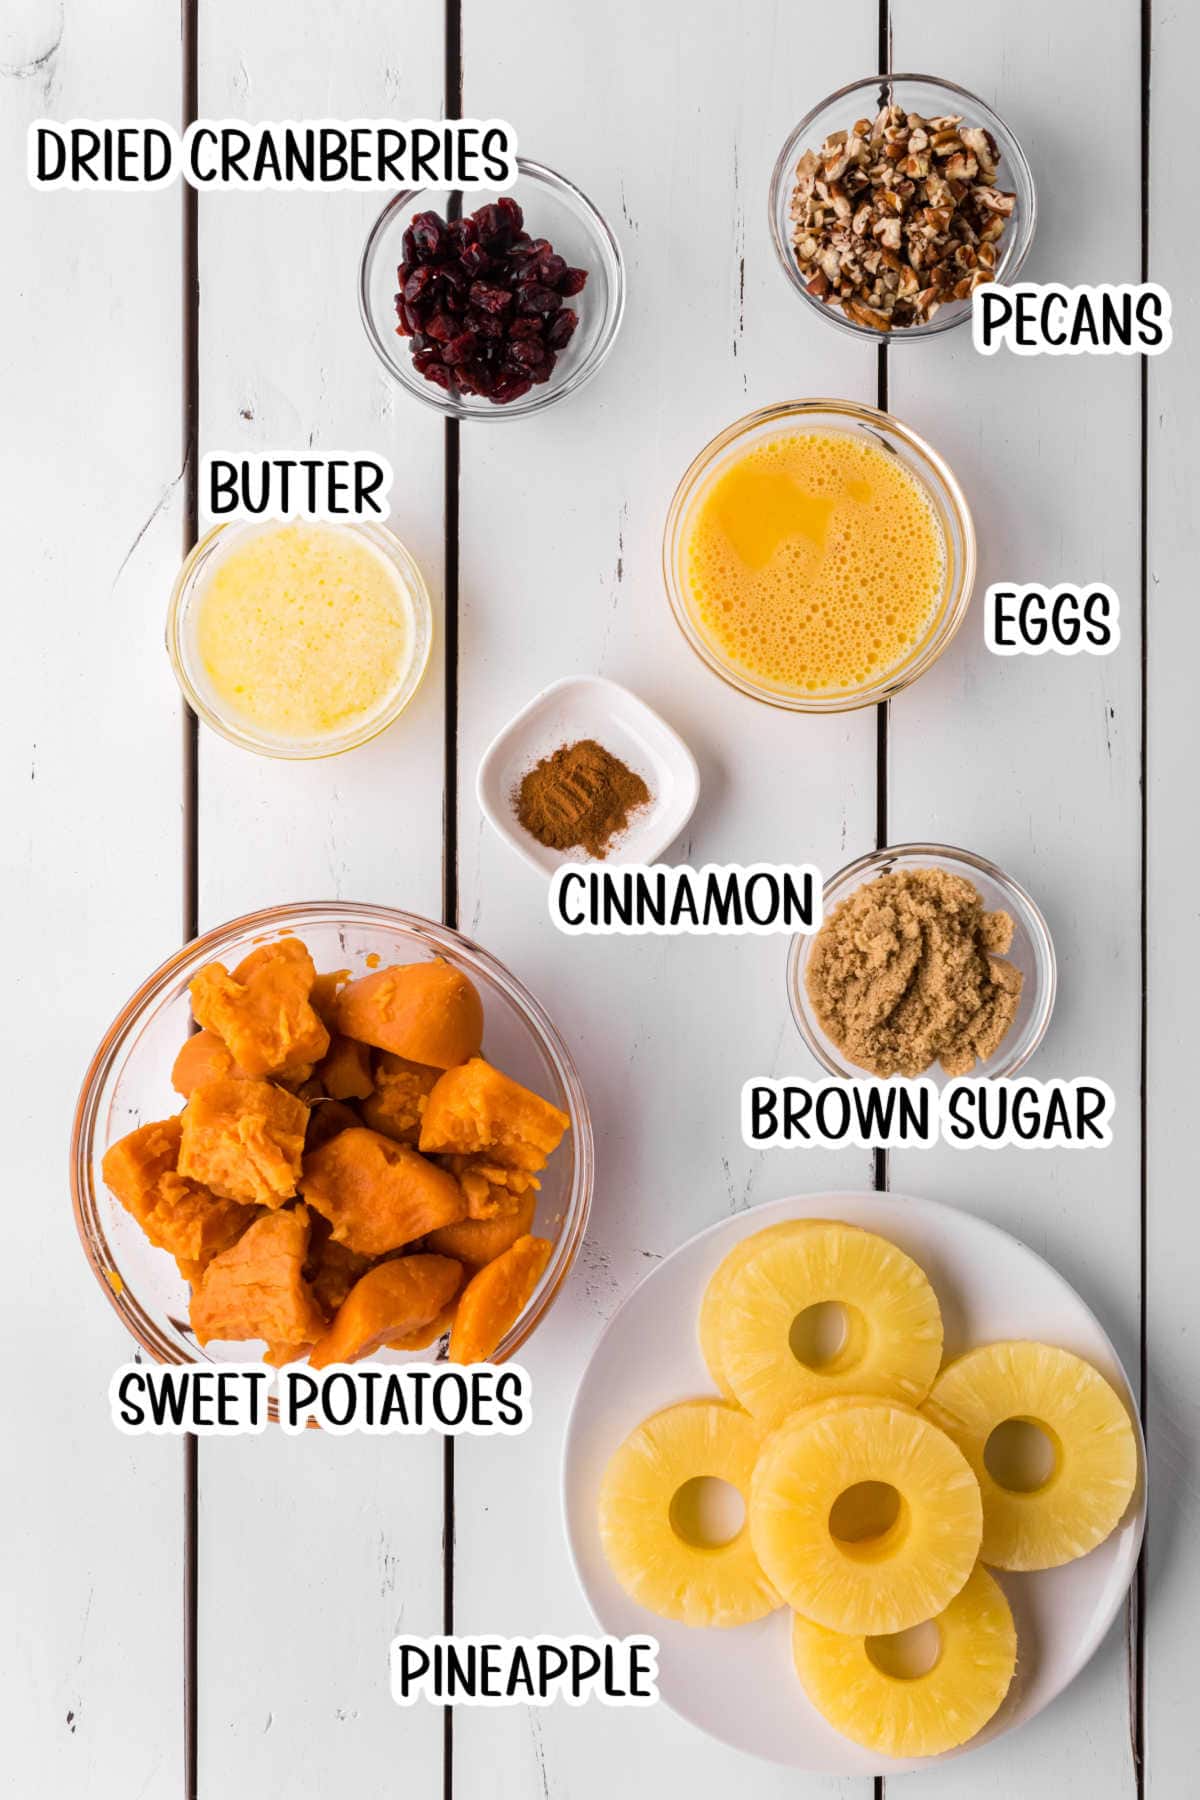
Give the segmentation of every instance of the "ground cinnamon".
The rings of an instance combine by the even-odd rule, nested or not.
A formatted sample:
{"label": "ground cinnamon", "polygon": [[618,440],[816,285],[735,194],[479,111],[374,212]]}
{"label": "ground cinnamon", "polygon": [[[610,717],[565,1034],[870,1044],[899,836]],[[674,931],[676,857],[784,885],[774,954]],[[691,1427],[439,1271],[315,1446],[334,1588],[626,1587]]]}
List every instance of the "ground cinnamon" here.
{"label": "ground cinnamon", "polygon": [[614,838],[626,828],[630,813],[649,802],[651,795],[643,779],[595,740],[588,739],[561,746],[524,774],[515,798],[520,824],[545,847],[561,850],[579,848],[597,859],[604,859]]}

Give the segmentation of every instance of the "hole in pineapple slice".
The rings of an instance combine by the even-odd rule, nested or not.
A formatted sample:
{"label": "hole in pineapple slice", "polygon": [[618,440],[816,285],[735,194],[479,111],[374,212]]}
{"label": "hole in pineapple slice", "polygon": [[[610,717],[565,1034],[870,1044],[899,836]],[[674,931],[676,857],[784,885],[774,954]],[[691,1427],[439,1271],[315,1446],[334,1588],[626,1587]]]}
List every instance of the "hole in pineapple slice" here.
{"label": "hole in pineapple slice", "polygon": [[789,1347],[798,1361],[814,1372],[830,1374],[847,1370],[860,1360],[865,1346],[866,1332],[865,1322],[857,1309],[836,1301],[823,1301],[807,1307],[794,1318],[789,1333]]}
{"label": "hole in pineapple slice", "polygon": [[864,1481],[845,1489],[834,1502],[828,1519],[830,1534],[843,1552],[859,1560],[874,1560],[890,1554],[904,1533],[907,1525],[907,1506],[898,1490],[888,1482]]}
{"label": "hole in pineapple slice", "polygon": [[1045,1487],[1056,1474],[1060,1460],[1060,1447],[1056,1435],[1042,1422],[1027,1417],[1013,1417],[996,1426],[988,1437],[983,1454],[986,1469],[998,1486],[1015,1493],[1034,1493]]}
{"label": "hole in pineapple slice", "polygon": [[868,1659],[882,1674],[895,1680],[904,1681],[917,1679],[931,1672],[940,1660],[942,1649],[941,1632],[936,1620],[930,1620],[897,1633],[865,1637],[864,1646]]}
{"label": "hole in pineapple slice", "polygon": [[673,1496],[669,1511],[669,1521],[676,1535],[690,1546],[703,1549],[718,1548],[732,1541],[741,1531],[745,1522],[745,1505],[742,1495],[734,1485],[717,1477],[696,1476],[683,1483]]}

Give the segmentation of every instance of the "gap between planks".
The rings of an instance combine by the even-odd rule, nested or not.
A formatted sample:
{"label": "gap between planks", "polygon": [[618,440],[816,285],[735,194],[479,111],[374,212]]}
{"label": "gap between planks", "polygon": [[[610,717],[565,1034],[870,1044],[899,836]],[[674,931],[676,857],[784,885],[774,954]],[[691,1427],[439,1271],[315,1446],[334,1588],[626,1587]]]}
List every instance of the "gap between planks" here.
{"label": "gap between planks", "polygon": [[[459,421],[447,418],[444,427],[443,577],[444,581],[444,758],[443,924],[456,930],[459,914],[458,869],[458,739],[459,550],[461,431]],[[447,1637],[454,1633],[455,1519],[455,1440],[450,1435],[443,1440],[442,1631]],[[463,103],[462,0],[444,0],[443,117],[461,118]],[[442,1800],[454,1800],[454,1740],[453,1707],[443,1707]]]}
{"label": "gap between planks", "polygon": [[[195,188],[182,182],[182,358],[184,503],[183,516],[183,556],[188,554],[199,537],[199,326],[198,197]],[[198,1800],[198,1738],[199,1444],[196,1435],[183,1438],[183,1627],[183,1800]],[[182,933],[185,943],[197,937],[199,929],[198,793],[199,770],[197,717],[181,698],[182,762]],[[181,0],[182,124],[184,130],[198,115],[198,0]]]}

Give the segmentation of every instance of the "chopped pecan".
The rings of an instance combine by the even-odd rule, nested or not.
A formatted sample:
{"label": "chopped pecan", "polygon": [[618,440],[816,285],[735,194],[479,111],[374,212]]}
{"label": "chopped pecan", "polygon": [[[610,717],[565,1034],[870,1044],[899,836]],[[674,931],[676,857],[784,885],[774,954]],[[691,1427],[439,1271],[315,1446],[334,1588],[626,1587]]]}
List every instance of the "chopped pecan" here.
{"label": "chopped pecan", "polygon": [[880,332],[925,323],[948,301],[966,299],[977,285],[993,278],[998,260],[997,245],[1016,206],[1015,196],[996,186],[1000,155],[995,139],[984,127],[965,124],[961,114],[927,118],[890,104],[875,115],[829,135],[819,149],[807,149],[798,161],[790,207],[792,247],[808,292],[827,303],[840,305],[846,317]]}

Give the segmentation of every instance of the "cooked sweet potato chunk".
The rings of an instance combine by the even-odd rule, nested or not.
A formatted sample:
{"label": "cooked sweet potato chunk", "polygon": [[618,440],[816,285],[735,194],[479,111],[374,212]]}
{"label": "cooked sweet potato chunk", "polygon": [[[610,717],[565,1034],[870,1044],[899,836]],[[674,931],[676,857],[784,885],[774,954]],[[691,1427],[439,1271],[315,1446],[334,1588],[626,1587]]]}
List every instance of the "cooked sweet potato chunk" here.
{"label": "cooked sweet potato chunk", "polygon": [[297,938],[286,938],[253,951],[231,975],[219,961],[202,967],[190,986],[193,1013],[199,1025],[215,1033],[225,1043],[238,1067],[251,1076],[277,1075],[302,1082],[329,1047],[329,1033],[309,1001],[316,973],[307,949]]}
{"label": "cooked sweet potato chunk", "polygon": [[177,1115],[142,1126],[118,1140],[106,1150],[101,1164],[104,1182],[139,1223],[148,1207],[152,1206],[158,1182],[164,1174],[177,1168],[183,1124]]}
{"label": "cooked sweet potato chunk", "polygon": [[350,978],[350,971],[346,969],[316,974],[309,998],[310,1002],[332,1037],[336,1029],[335,1019],[337,996]]}
{"label": "cooked sweet potato chunk", "polygon": [[186,1099],[196,1086],[222,1077],[238,1075],[239,1071],[232,1055],[222,1040],[211,1031],[202,1030],[190,1036],[180,1049],[172,1069],[171,1080],[173,1088]]}
{"label": "cooked sweet potato chunk", "polygon": [[466,1364],[488,1360],[521,1314],[537,1286],[553,1248],[548,1240],[529,1236],[520,1237],[511,1247],[472,1276],[459,1298],[449,1346],[449,1360]]}
{"label": "cooked sweet potato chunk", "polygon": [[425,1349],[436,1343],[452,1329],[457,1303],[453,1298],[434,1319],[418,1329],[387,1340],[386,1348],[410,1353]]}
{"label": "cooked sweet potato chunk", "polygon": [[301,1189],[308,1203],[332,1222],[334,1238],[362,1255],[374,1258],[465,1216],[466,1202],[455,1179],[410,1148],[363,1127],[343,1131],[304,1159]]}
{"label": "cooked sweet potato chunk", "polygon": [[109,1147],[101,1169],[106,1183],[136,1220],[152,1244],[174,1255],[181,1274],[188,1281],[197,1280],[210,1260],[236,1242],[257,1215],[254,1207],[218,1196],[176,1173],[182,1128],[178,1117],[144,1126]]}
{"label": "cooked sweet potato chunk", "polygon": [[416,1146],[419,1138],[422,1115],[427,1097],[443,1072],[434,1066],[415,1063],[390,1052],[377,1052],[373,1059],[374,1091],[362,1104],[363,1118],[369,1126],[396,1141]]}
{"label": "cooked sweet potato chunk", "polygon": [[473,1155],[441,1155],[435,1159],[458,1180],[466,1198],[468,1217],[474,1220],[488,1220],[514,1215],[526,1193],[539,1189],[540,1184],[535,1176],[523,1170],[505,1168],[491,1159],[491,1152]]}
{"label": "cooked sweet potato chunk", "polygon": [[370,1050],[365,1044],[339,1034],[333,1037],[327,1054],[318,1065],[315,1073],[322,1083],[325,1093],[335,1100],[363,1099],[372,1094],[375,1085],[372,1073]]}
{"label": "cooked sweet potato chunk", "polygon": [[328,1331],[318,1340],[310,1354],[311,1367],[320,1369],[332,1363],[351,1363],[369,1355],[390,1339],[416,1333],[439,1316],[459,1286],[461,1267],[456,1261],[441,1256],[420,1254],[383,1262],[361,1277],[343,1302]]}
{"label": "cooked sweet potato chunk", "polygon": [[438,1253],[454,1257],[472,1269],[478,1269],[493,1261],[521,1237],[530,1232],[535,1218],[537,1197],[533,1187],[515,1198],[515,1211],[489,1218],[470,1217],[456,1224],[445,1226],[427,1235],[427,1248]]}
{"label": "cooked sweet potato chunk", "polygon": [[320,1306],[328,1319],[332,1318],[354,1285],[369,1268],[369,1260],[333,1239],[331,1224],[319,1213],[310,1208],[310,1238],[304,1273]]}
{"label": "cooked sweet potato chunk", "polygon": [[225,1077],[195,1088],[182,1114],[182,1135],[178,1163],[179,1172],[223,1197],[277,1207],[295,1194],[301,1169],[308,1109],[302,1101],[269,1082]]}
{"label": "cooked sweet potato chunk", "polygon": [[289,1363],[306,1357],[312,1347],[311,1342],[292,1344],[278,1344],[268,1343],[262,1358],[263,1362],[275,1367],[282,1367]]}
{"label": "cooked sweet potato chunk", "polygon": [[362,1122],[358,1114],[351,1106],[339,1101],[319,1098],[311,1102],[305,1144],[305,1153],[315,1150],[345,1129],[360,1126]]}
{"label": "cooked sweet potato chunk", "polygon": [[478,1054],[482,1042],[483,1014],[479,993],[465,975],[442,960],[383,968],[348,984],[339,994],[336,1006],[337,1028],[341,1033],[414,1062],[448,1069]]}
{"label": "cooked sweet potato chunk", "polygon": [[302,1205],[261,1216],[232,1247],[213,1259],[193,1292],[189,1316],[198,1341],[202,1346],[215,1338],[237,1340],[263,1338],[277,1356],[280,1348],[312,1345],[323,1333],[326,1321],[302,1273],[308,1245],[310,1224],[308,1210]]}
{"label": "cooked sweet potato chunk", "polygon": [[535,1172],[543,1168],[569,1126],[568,1115],[492,1066],[480,1056],[444,1073],[427,1100],[419,1144],[424,1152],[470,1153],[487,1152],[490,1160],[506,1168]]}

